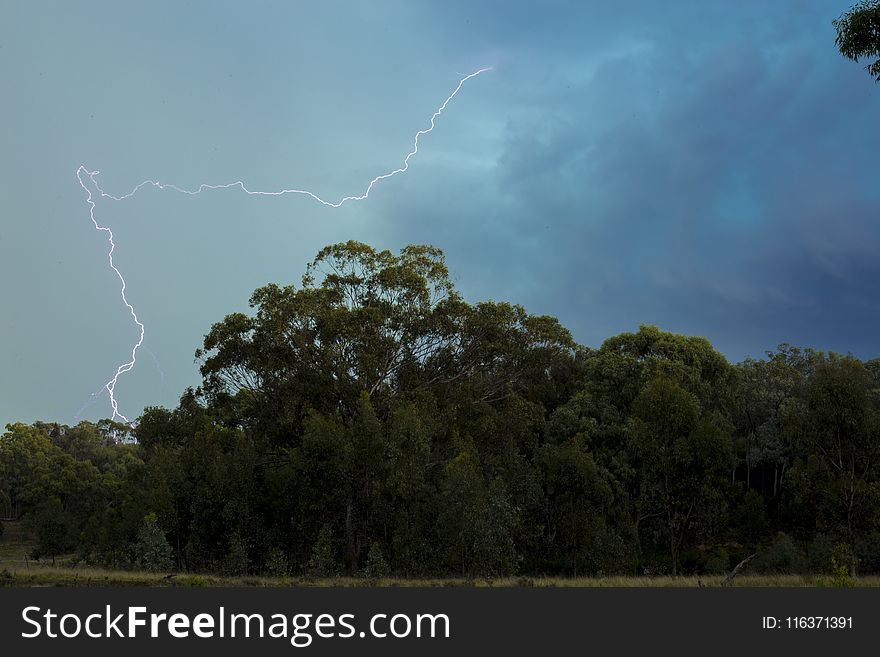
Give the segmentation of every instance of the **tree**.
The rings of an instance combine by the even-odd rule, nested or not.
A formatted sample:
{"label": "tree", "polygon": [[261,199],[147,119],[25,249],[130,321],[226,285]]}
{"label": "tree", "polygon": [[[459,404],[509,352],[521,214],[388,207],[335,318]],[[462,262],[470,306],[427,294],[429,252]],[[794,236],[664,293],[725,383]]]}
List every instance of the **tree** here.
{"label": "tree", "polygon": [[529,315],[520,305],[486,302],[470,306],[463,301],[451,283],[441,250],[426,245],[405,246],[398,256],[352,241],[325,247],[308,267],[301,287],[269,285],[255,291],[250,300],[256,316],[235,313],[213,326],[196,356],[202,360],[203,391],[210,404],[231,416],[229,421],[253,430],[274,444],[289,445],[302,433],[303,422],[312,410],[331,418],[338,414],[345,425],[359,414],[361,394],[366,392],[380,417],[386,417],[393,398],[427,389],[467,395],[467,402],[495,402],[550,381],[555,367],[574,358],[574,341],[555,318]]}
{"label": "tree", "polygon": [[857,61],[863,57],[867,58],[878,57],[875,61],[871,62],[865,67],[869,74],[874,77],[876,81],[880,83],[880,0],[863,0],[832,22],[837,31],[835,43],[842,55],[853,61]]}
{"label": "tree", "polygon": [[715,414],[702,412],[697,399],[669,378],[660,376],[650,381],[634,403],[634,413],[629,426],[631,456],[634,461],[637,490],[635,506],[643,519],[654,518],[661,519],[670,557],[673,576],[678,574],[682,547],[695,530],[710,528],[719,524],[717,516],[726,510],[722,494],[731,462],[730,439],[722,422]]}
{"label": "tree", "polygon": [[[774,352],[767,351],[767,360],[747,359],[737,366],[736,399],[734,419],[739,435],[738,455],[745,467],[744,479],[747,487],[757,487],[763,494],[765,486],[770,488],[770,499],[776,499],[781,491],[786,471],[794,460],[796,448],[786,424],[797,411],[805,382],[814,365],[815,352],[783,344]],[[753,478],[753,472],[756,468],[758,472]]]}
{"label": "tree", "polygon": [[154,572],[170,570],[172,563],[172,548],[168,542],[164,531],[159,527],[156,514],[151,513],[144,517],[143,524],[137,535],[137,539],[133,547],[133,554],[135,565],[141,569]]}
{"label": "tree", "polygon": [[607,400],[626,413],[630,405],[649,381],[660,375],[670,379],[695,396],[701,405],[707,409],[722,410],[729,406],[734,371],[723,355],[716,351],[706,338],[665,332],[653,325],[641,325],[637,333],[623,333],[605,340],[600,349],[588,356],[585,368],[587,387],[598,398]]}
{"label": "tree", "polygon": [[0,436],[0,499],[4,503],[1,512],[6,518],[18,519],[23,513],[30,489],[40,473],[45,472],[52,447],[49,437],[40,429],[20,423],[6,425],[7,431]]}
{"label": "tree", "polygon": [[579,433],[559,445],[546,445],[542,451],[541,460],[546,472],[545,477],[547,501],[547,543],[551,558],[568,573],[576,576],[599,571],[608,561],[599,546],[609,534],[607,523],[613,495],[607,471],[597,466],[587,448],[587,440]]}
{"label": "tree", "polygon": [[337,575],[337,562],[335,556],[336,552],[332,535],[332,527],[328,524],[324,524],[319,531],[308,566],[307,574],[311,577],[320,578],[331,577]]}
{"label": "tree", "polygon": [[250,305],[258,310],[253,318],[237,312],[213,326],[196,358],[203,358],[204,392],[213,403],[231,403],[238,418],[282,444],[301,431],[303,421],[312,409],[329,416],[339,413],[344,421],[357,416],[361,392],[365,391],[374,399],[391,397],[399,391],[408,371],[445,349],[453,348],[454,328],[465,306],[452,287],[441,251],[429,246],[409,246],[397,256],[354,241],[325,247],[308,267],[301,287],[269,285],[254,291]]}
{"label": "tree", "polygon": [[64,553],[73,547],[74,541],[71,518],[64,510],[58,497],[51,496],[35,508],[29,519],[29,523],[37,538],[33,551],[33,556],[38,559],[44,556],[50,556],[54,567],[56,556]]}
{"label": "tree", "polygon": [[437,544],[432,538],[435,521],[430,509],[434,490],[431,473],[439,463],[431,463],[431,450],[441,444],[444,427],[437,417],[436,408],[429,399],[422,402],[401,400],[395,404],[385,425],[387,469],[380,493],[386,506],[376,528],[383,535],[390,534],[388,549],[383,551],[383,556],[389,560],[389,567],[408,576],[425,571],[425,567],[432,559],[432,550]]}
{"label": "tree", "polygon": [[383,556],[379,542],[374,542],[371,546],[367,556],[367,562],[363,572],[365,577],[373,579],[387,576],[389,573],[388,565]]}
{"label": "tree", "polygon": [[555,318],[529,315],[519,304],[489,301],[467,304],[454,289],[439,249],[411,245],[394,254],[353,241],[325,247],[308,267],[301,287],[269,285],[253,292],[251,315],[233,314],[212,326],[201,351],[203,388],[185,391],[175,409],[148,408],[133,429],[105,421],[69,427],[55,423],[13,424],[0,437],[0,518],[25,518],[40,555],[76,553],[81,560],[106,566],[228,573],[288,573],[428,576],[580,575],[669,568],[673,572],[720,572],[757,550],[754,567],[818,571],[832,564],[880,573],[880,363],[782,345],[764,359],[732,366],[706,339],[668,333],[650,325],[609,338],[597,350],[578,346]]}
{"label": "tree", "polygon": [[463,439],[456,446],[456,455],[445,464],[439,494],[442,505],[438,533],[447,549],[447,572],[458,572],[462,575],[489,577],[511,575],[519,562],[513,535],[519,511],[512,505],[501,481],[497,478],[487,482],[480,471],[471,441]]}
{"label": "tree", "polygon": [[798,464],[799,485],[796,491],[801,503],[814,507],[819,523],[844,541],[852,554],[856,553],[859,540],[877,526],[880,519],[877,508],[880,497],[880,416],[872,396],[869,373],[856,358],[831,355],[818,357],[814,372],[807,385],[800,434],[807,457]]}

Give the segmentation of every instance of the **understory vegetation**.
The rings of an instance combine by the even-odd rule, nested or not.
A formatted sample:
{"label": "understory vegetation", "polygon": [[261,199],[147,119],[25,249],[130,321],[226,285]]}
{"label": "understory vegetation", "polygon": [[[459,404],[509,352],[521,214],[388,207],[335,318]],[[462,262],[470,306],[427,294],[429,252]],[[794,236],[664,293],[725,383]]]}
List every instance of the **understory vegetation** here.
{"label": "understory vegetation", "polygon": [[544,577],[676,576],[717,577],[754,554],[742,573],[813,574],[844,585],[857,576],[880,574],[880,362],[783,345],[761,358],[731,365],[706,339],[668,333],[650,325],[609,338],[598,349],[579,345],[554,317],[530,315],[519,305],[496,302],[466,303],[451,284],[441,251],[429,246],[409,246],[397,255],[350,242],[326,247],[309,266],[300,287],[268,285],[253,292],[251,314],[232,313],[212,327],[198,353],[203,381],[198,389],[184,391],[177,408],[147,408],[134,427],[112,422],[10,424],[0,439],[0,516],[31,537],[29,558],[119,570],[239,577],[325,578],[507,578],[514,582]]}

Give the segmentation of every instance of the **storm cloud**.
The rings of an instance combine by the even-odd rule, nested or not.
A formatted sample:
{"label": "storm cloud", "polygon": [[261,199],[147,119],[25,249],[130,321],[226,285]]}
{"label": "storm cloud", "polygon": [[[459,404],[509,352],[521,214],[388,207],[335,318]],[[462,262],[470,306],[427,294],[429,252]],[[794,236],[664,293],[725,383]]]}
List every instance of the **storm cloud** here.
{"label": "storm cloud", "polygon": [[[532,312],[557,315],[580,342],[595,346],[608,336],[651,322],[666,330],[706,336],[734,362],[785,342],[875,358],[880,290],[879,84],[835,51],[832,22],[850,3],[789,0],[771,3],[688,2],[272,3],[160,3],[149,11],[97,2],[76,7],[36,3],[15,6],[0,30],[0,72],[5,83],[3,151],[0,276],[6,281],[0,340],[0,420],[72,419],[125,356],[134,332],[106,266],[106,243],[91,227],[74,173],[79,163],[102,169],[107,188],[123,192],[148,176],[188,185],[244,178],[265,190],[293,184],[332,196],[351,193],[375,174],[397,165],[412,139],[462,74],[493,64],[493,72],[470,82],[445,112],[406,174],[375,190],[369,201],[334,213],[301,199],[276,202],[224,193],[196,200],[152,193],[123,206],[100,205],[97,211],[120,234],[119,264],[131,277],[132,301],[142,306],[149,351],[120,389],[130,416],[150,404],[172,404],[184,386],[199,382],[191,354],[212,322],[245,307],[249,291],[269,281],[296,282],[313,253],[329,242],[356,238],[392,250],[414,241],[443,247],[458,285],[469,300],[492,298],[519,302]],[[100,395],[80,413],[91,419],[109,414]]]}

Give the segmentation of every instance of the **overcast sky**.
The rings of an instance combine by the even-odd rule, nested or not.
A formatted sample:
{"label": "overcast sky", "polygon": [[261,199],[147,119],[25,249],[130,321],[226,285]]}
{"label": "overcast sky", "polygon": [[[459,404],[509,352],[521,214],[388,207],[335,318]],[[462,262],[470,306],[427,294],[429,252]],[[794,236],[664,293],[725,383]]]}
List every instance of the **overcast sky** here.
{"label": "overcast sky", "polygon": [[147,328],[136,369],[119,380],[120,411],[134,418],[148,405],[173,406],[183,389],[200,381],[192,355],[212,323],[246,307],[249,294],[265,282],[297,283],[307,262],[326,244],[354,238],[393,251],[411,242],[439,245],[465,298],[514,301],[535,313],[556,315],[587,346],[643,323],[708,339],[734,363],[784,342],[876,358],[880,293],[880,85],[836,52],[831,21],[852,3],[822,0],[726,1],[414,2],[11,2],[3,0],[0,27],[0,274],[3,312],[0,321],[0,422],[109,417],[108,395],[97,393],[130,351],[138,333],[119,297],[119,281],[108,267],[106,235],[93,229],[76,168],[98,170],[105,191],[120,196],[148,177],[186,187],[242,180],[255,190],[299,187],[332,199],[361,192],[371,177],[400,165],[414,138],[463,75],[490,64],[495,70],[468,81],[421,144],[408,172],[376,187],[368,200],[330,210],[303,196],[251,197],[233,189],[188,196],[147,187],[122,203],[99,198],[95,217],[117,236],[116,263],[128,281],[128,296]]}

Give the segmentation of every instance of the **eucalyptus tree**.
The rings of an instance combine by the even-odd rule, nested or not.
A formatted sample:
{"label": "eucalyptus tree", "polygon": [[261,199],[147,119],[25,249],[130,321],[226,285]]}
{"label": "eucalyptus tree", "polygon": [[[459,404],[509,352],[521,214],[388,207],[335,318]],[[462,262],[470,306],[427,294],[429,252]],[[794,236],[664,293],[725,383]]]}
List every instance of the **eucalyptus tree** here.
{"label": "eucalyptus tree", "polygon": [[841,54],[856,62],[861,58],[877,58],[865,67],[868,73],[880,83],[880,0],[864,0],[848,10],[832,23],[837,30],[836,44]]}

